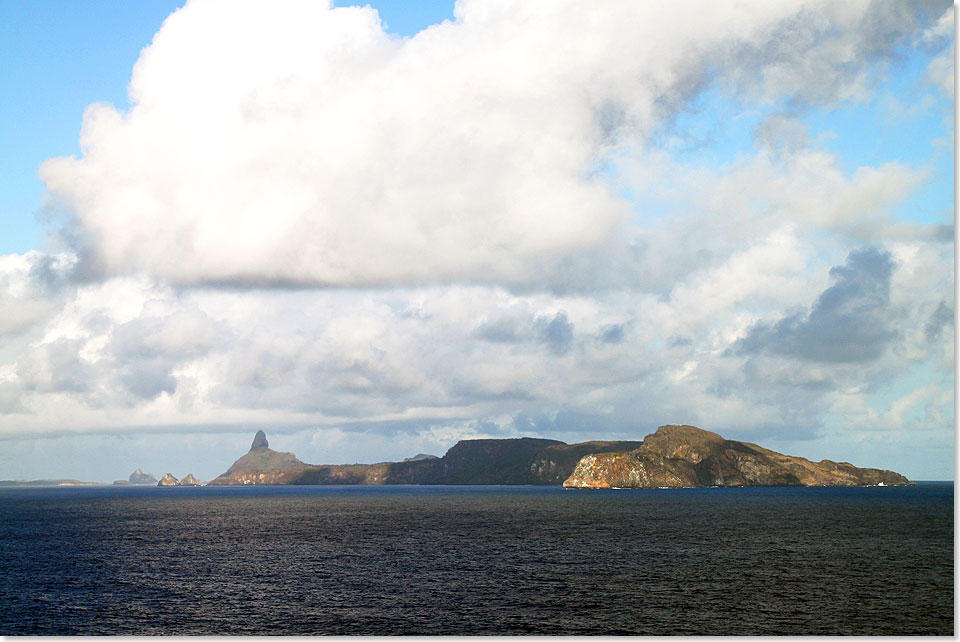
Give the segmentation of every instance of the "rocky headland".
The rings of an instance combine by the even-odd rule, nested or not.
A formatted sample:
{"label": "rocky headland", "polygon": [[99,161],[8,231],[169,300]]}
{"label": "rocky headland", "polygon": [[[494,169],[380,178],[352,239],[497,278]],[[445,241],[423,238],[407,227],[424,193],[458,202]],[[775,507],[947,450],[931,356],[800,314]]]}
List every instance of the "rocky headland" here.
{"label": "rocky headland", "polygon": [[826,460],[816,462],[775,452],[752,443],[728,440],[717,434],[690,425],[668,425],[647,436],[639,447],[628,451],[588,454],[580,460],[571,476],[562,483],[565,488],[666,488],[725,486],[832,486],[911,485],[907,478],[893,471],[870,468],[858,468],[849,463]]}
{"label": "rocky headland", "polygon": [[166,473],[159,481],[156,486],[179,486],[179,481],[171,473]]}
{"label": "rocky headland", "polygon": [[421,454],[403,461],[371,464],[311,465],[300,461],[294,454],[271,450],[262,429],[257,434],[249,452],[239,459],[223,474],[211,481],[208,485],[291,484],[303,485],[452,484],[466,485],[473,484],[518,485],[522,484],[559,485],[570,476],[578,462],[585,454],[629,450],[640,446],[642,442],[626,441],[594,441],[570,445],[557,440],[528,438],[463,440],[454,445],[443,457]]}
{"label": "rocky headland", "polygon": [[213,480],[207,485],[238,485],[261,484],[273,485],[292,484],[310,466],[302,462],[292,453],[275,451],[269,448],[269,443],[263,430],[258,430],[249,451],[233,463],[228,470]]}

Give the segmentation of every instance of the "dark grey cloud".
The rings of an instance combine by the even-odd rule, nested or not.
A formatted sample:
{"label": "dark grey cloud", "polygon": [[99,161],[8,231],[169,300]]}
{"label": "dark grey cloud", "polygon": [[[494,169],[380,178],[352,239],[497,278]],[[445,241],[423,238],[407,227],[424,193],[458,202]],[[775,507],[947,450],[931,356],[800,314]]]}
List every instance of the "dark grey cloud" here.
{"label": "dark grey cloud", "polygon": [[925,335],[928,341],[933,341],[940,336],[944,328],[948,325],[954,326],[954,310],[943,301],[940,301],[939,305],[931,315],[925,327]]}
{"label": "dark grey cloud", "polygon": [[177,384],[176,380],[171,373],[171,362],[161,359],[151,359],[138,362],[131,367],[127,368],[119,374],[119,378],[126,390],[142,400],[152,399],[164,392],[171,394],[175,392]]}
{"label": "dark grey cloud", "polygon": [[605,343],[614,344],[619,344],[623,342],[625,334],[624,324],[615,324],[604,327],[600,335],[600,340]]}
{"label": "dark grey cloud", "polygon": [[954,225],[950,224],[943,224],[939,225],[933,226],[933,232],[931,238],[934,240],[942,242],[953,242],[955,235]]}
{"label": "dark grey cloud", "polygon": [[731,348],[731,353],[743,355],[766,353],[822,362],[847,363],[869,361],[880,356],[894,336],[888,317],[890,281],[895,265],[889,253],[872,247],[865,247],[851,252],[845,265],[833,267],[830,272],[835,284],[823,291],[809,310],[798,312],[785,317],[774,323],[759,322],[752,327],[746,336],[738,340]]}
{"label": "dark grey cloud", "polygon": [[29,272],[30,281],[36,290],[46,296],[54,296],[66,287],[72,285],[72,276],[74,269],[74,263],[63,256],[40,254],[33,259]]}
{"label": "dark grey cloud", "polygon": [[43,392],[89,393],[100,374],[92,363],[80,357],[79,352],[82,346],[82,341],[62,338],[38,346],[17,363],[15,370],[22,383],[25,390]]}
{"label": "dark grey cloud", "polygon": [[826,21],[817,24],[812,22],[807,12],[802,12],[791,18],[780,22],[770,33],[771,37],[758,43],[744,43],[730,47],[725,54],[732,69],[729,73],[733,86],[749,91],[761,78],[771,82],[771,75],[781,76],[774,85],[788,83],[792,94],[788,104],[800,108],[813,104],[832,104],[847,97],[850,89],[864,80],[870,65],[879,60],[895,60],[900,53],[900,47],[913,39],[916,32],[933,24],[952,3],[948,0],[918,0],[914,2],[874,1],[859,23],[857,29],[847,37]]}
{"label": "dark grey cloud", "polygon": [[506,317],[502,317],[497,319],[483,323],[476,329],[474,333],[476,337],[487,341],[502,343],[517,343],[526,339],[524,330],[517,319]]}
{"label": "dark grey cloud", "polygon": [[570,322],[565,311],[560,311],[551,316],[547,315],[532,317],[502,317],[481,323],[473,332],[476,338],[497,343],[537,343],[546,345],[553,355],[561,356],[568,353],[571,349],[574,337],[574,324]]}
{"label": "dark grey cloud", "polygon": [[554,315],[552,319],[541,318],[537,319],[538,333],[541,341],[546,344],[552,353],[559,356],[566,354],[570,350],[573,339],[573,324],[569,322],[566,312],[560,311]]}
{"label": "dark grey cloud", "polygon": [[115,327],[110,334],[110,346],[120,385],[136,399],[128,400],[134,403],[154,398],[164,392],[172,394],[176,391],[177,381],[171,372],[183,363],[204,356],[219,345],[227,331],[223,325],[211,319],[195,305],[186,305],[169,310],[165,309],[163,314],[139,317]]}

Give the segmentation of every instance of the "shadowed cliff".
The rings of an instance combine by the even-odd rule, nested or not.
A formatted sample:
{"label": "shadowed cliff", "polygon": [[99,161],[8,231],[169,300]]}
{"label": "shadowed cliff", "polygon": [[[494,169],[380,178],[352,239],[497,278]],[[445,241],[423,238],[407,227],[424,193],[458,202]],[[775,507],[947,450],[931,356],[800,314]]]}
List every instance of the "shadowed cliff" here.
{"label": "shadowed cliff", "polygon": [[557,485],[569,476],[584,454],[637,448],[642,442],[624,441],[596,441],[570,445],[556,440],[527,438],[462,440],[440,458],[422,454],[405,461],[370,464],[336,465],[311,465],[301,462],[291,453],[282,453],[269,449],[264,431],[259,431],[249,452],[238,460],[224,473],[212,481],[211,485],[282,484],[314,485],[351,484],[471,484],[516,485],[520,484]]}

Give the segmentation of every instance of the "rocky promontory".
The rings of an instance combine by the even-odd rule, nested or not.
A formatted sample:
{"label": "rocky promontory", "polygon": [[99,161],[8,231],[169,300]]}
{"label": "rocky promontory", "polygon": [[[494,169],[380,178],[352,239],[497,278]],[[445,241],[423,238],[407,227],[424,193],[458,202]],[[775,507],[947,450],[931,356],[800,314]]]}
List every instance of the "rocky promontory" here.
{"label": "rocky promontory", "polygon": [[385,484],[458,485],[481,484],[504,485],[558,485],[572,473],[577,463],[585,454],[626,450],[638,447],[642,442],[626,441],[594,441],[571,445],[557,440],[528,438],[462,440],[449,449],[443,457],[421,454],[403,461],[366,464],[309,465],[301,462],[294,454],[272,451],[262,430],[257,433],[249,452],[238,460],[224,473],[207,485],[289,484],[306,485],[374,485]]}
{"label": "rocky promontory", "polygon": [[258,430],[252,443],[250,450],[232,464],[228,470],[213,480],[207,485],[238,485],[261,484],[270,485],[295,483],[301,474],[311,466],[302,462],[292,453],[275,451],[269,448],[269,443],[263,430]]}
{"label": "rocky promontory", "polygon": [[159,481],[156,486],[179,486],[179,481],[171,473],[166,473]]}
{"label": "rocky promontory", "polygon": [[565,488],[663,488],[729,486],[847,486],[884,485],[911,485],[907,478],[893,471],[856,467],[849,463],[826,460],[816,462],[775,452],[752,443],[728,440],[717,434],[690,425],[668,425],[647,436],[639,447],[629,451],[588,454],[580,460],[571,476],[562,483]]}

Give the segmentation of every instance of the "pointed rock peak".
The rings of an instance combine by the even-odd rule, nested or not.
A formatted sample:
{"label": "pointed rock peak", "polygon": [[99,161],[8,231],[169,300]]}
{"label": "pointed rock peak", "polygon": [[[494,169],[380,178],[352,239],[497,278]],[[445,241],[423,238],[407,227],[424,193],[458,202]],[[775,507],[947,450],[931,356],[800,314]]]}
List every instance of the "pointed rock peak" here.
{"label": "pointed rock peak", "polygon": [[129,482],[135,484],[155,484],[158,480],[151,474],[143,473],[142,469],[139,468],[129,476]]}
{"label": "pointed rock peak", "polygon": [[264,450],[268,449],[268,442],[265,434],[263,430],[258,430],[256,434],[251,447],[250,451],[260,450]]}

